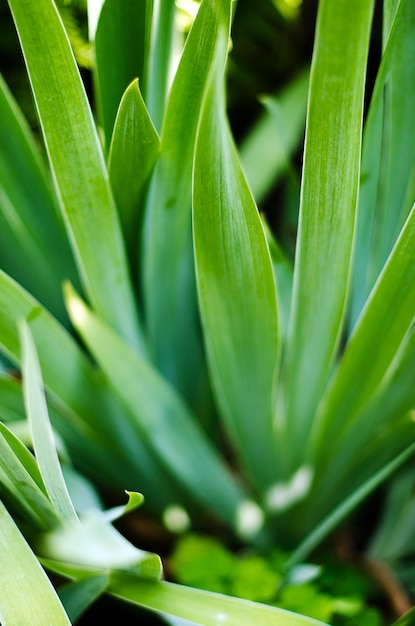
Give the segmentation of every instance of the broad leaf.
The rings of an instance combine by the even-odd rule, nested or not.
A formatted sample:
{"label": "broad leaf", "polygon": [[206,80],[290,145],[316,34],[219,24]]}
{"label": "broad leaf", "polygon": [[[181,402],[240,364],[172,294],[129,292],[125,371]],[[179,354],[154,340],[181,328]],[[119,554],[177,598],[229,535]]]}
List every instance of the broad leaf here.
{"label": "broad leaf", "polygon": [[149,196],[143,253],[143,287],[146,315],[153,344],[157,366],[184,396],[191,406],[197,409],[205,403],[204,389],[207,385],[196,300],[191,225],[191,177],[196,133],[205,89],[220,29],[229,21],[230,1],[204,0],[188,37],[172,87],[164,120],[161,138],[161,153],[154,173]]}
{"label": "broad leaf", "polygon": [[194,237],[199,299],[210,370],[218,402],[233,444],[253,484],[260,489],[268,488],[275,478],[276,468],[276,449],[274,439],[272,411],[275,369],[277,365],[278,334],[276,292],[271,261],[260,217],[243,175],[225,116],[223,76],[227,50],[229,22],[223,16],[217,53],[197,138],[194,173]]}

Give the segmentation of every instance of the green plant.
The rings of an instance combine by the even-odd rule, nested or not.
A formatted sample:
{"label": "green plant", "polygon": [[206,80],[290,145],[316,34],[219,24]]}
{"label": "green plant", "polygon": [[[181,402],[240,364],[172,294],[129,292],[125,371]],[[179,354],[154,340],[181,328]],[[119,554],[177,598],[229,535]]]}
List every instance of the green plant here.
{"label": "green plant", "polygon": [[[294,264],[260,217],[226,119],[224,75],[227,61],[232,8],[230,0],[203,0],[188,37],[170,90],[168,82],[173,56],[174,3],[161,1],[157,12],[150,0],[134,3],[105,0],[96,31],[94,84],[100,136],[62,22],[52,0],[9,0],[28,70],[47,155],[46,166],[4,82],[0,84],[0,204],[1,208],[0,343],[6,359],[20,368],[18,321],[26,319],[36,344],[53,424],[79,469],[102,488],[142,491],[152,513],[166,518],[179,507],[184,527],[208,511],[244,541],[267,548],[278,543],[290,551],[286,569],[302,561],[346,516],[415,452],[412,372],[415,312],[413,218],[415,148],[409,138],[415,109],[412,95],[402,98],[400,86],[415,74],[413,59],[415,12],[410,0],[384,3],[383,54],[362,140],[365,78],[374,0],[322,0],[320,4],[309,89],[299,222]],[[110,592],[165,611],[164,596],[189,603],[188,618],[200,619],[190,598],[204,598],[203,592],[180,588],[150,600],[161,583],[138,580],[135,575],[118,573],[110,578]],[[6,374],[1,377],[0,407],[4,421],[23,420],[20,383]],[[297,135],[300,122],[284,123],[292,108],[269,106],[278,131]],[[282,137],[280,155],[273,167],[287,166],[287,151],[293,150],[292,137]],[[49,562],[49,566],[80,578],[81,573]],[[294,101],[302,109],[303,78]],[[234,600],[216,598],[225,613]],[[255,174],[248,158],[244,161],[248,180]],[[225,434],[229,462],[216,431]]]}

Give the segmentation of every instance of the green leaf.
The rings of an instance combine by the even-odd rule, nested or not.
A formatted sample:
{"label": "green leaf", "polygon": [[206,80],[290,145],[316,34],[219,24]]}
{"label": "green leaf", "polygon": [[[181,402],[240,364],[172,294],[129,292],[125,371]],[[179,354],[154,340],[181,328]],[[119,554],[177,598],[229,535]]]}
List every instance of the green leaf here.
{"label": "green leaf", "polygon": [[276,449],[274,441],[272,410],[275,371],[278,357],[278,334],[276,292],[270,256],[259,215],[243,175],[225,116],[223,77],[228,41],[228,31],[223,17],[214,69],[199,128],[195,155],[193,211],[195,252],[199,300],[211,375],[218,402],[233,444],[253,484],[260,489],[266,488],[275,480],[276,466]]}
{"label": "green leaf", "polygon": [[119,213],[125,241],[132,265],[136,265],[137,253],[137,247],[141,223],[144,195],[147,183],[156,161],[160,142],[142,98],[137,79],[129,85],[122,98],[117,115],[111,144],[108,165],[110,180]]}
{"label": "green leaf", "polygon": [[85,289],[93,305],[108,323],[140,351],[144,351],[144,341],[140,332],[120,228],[102,153],[90,108],[69,43],[55,6],[52,0],[40,0],[34,4],[31,0],[10,0],[9,4],[15,21],[26,62],[45,142],[67,227]]}
{"label": "green leaf", "polygon": [[296,251],[293,298],[289,334],[285,358],[283,401],[286,410],[280,419],[285,421],[286,443],[290,451],[290,465],[295,467],[303,457],[317,405],[326,384],[339,342],[344,316],[352,253],[359,175],[365,72],[374,0],[321,0],[319,10],[311,73],[298,237]]}
{"label": "green leaf", "polygon": [[[414,207],[356,326],[331,384],[322,403],[322,407],[313,435],[314,450],[321,449],[329,445],[330,455],[336,455],[348,430],[354,426],[358,415],[380,386],[404,339],[412,324],[415,314],[415,291],[413,287],[415,279],[415,250],[413,244],[415,233],[415,209]],[[329,455],[324,455],[327,461]]]}
{"label": "green leaf", "polygon": [[117,112],[121,98],[128,86],[134,79],[139,78],[142,85],[146,83],[146,64],[149,52],[150,42],[150,25],[153,0],[139,0],[132,2],[121,0],[106,0],[103,5],[95,34],[96,80],[97,95],[107,146],[110,144]]}
{"label": "green leaf", "polygon": [[341,521],[363,501],[381,484],[388,478],[402,465],[415,454],[415,444],[411,443],[405,450],[374,473],[338,506],[304,539],[291,555],[286,564],[287,569],[300,562],[309,555],[314,548],[321,543],[323,539],[327,537]]}
{"label": "green leaf", "polygon": [[401,84],[410,84],[414,70],[413,66],[415,17],[412,2],[405,0],[400,0],[389,30],[381,63],[377,76],[364,133],[362,161],[362,171],[354,261],[354,271],[351,298],[350,328],[353,327],[369,293],[396,239],[415,197],[411,187],[413,183],[415,153],[409,138],[413,122],[414,105],[411,94],[402,99]]}
{"label": "green leaf", "polygon": [[286,256],[275,238],[264,217],[263,216],[262,221],[271,257],[277,291],[278,315],[278,321],[281,338],[285,343],[290,315],[293,281],[293,267],[291,262]]}
{"label": "green leaf", "polygon": [[415,608],[413,608],[403,616],[401,618],[394,622],[392,626],[413,626],[413,625],[415,618]]}
{"label": "green leaf", "polygon": [[0,585],[1,589],[0,600],[0,620],[4,625],[11,624],[18,626],[36,626],[53,624],[55,626],[70,626],[70,622],[50,582],[35,556],[20,533],[1,501],[0,502]]}
{"label": "green leaf", "polygon": [[[145,98],[151,117],[156,128],[160,130],[163,122],[170,77],[172,59],[174,27],[175,25],[175,3],[170,0],[159,0],[157,10],[152,11],[151,37],[152,43],[148,50],[147,64],[146,69],[148,73],[145,91]],[[153,4],[153,0],[151,3],[151,9]]]}
{"label": "green leaf", "polygon": [[242,501],[242,491],[237,485],[180,398],[149,363],[138,356],[103,323],[97,316],[93,314],[75,294],[67,287],[67,299],[70,316],[74,325],[107,377],[115,393],[119,395],[128,410],[129,419],[134,423],[141,438],[150,448],[166,469],[191,495],[194,500],[215,511],[218,516],[232,523],[236,521],[238,507]]}
{"label": "green leaf", "polygon": [[4,425],[0,423],[0,479],[1,491],[5,490],[8,499],[15,509],[21,512],[22,516],[40,529],[49,529],[55,526],[59,520],[54,508],[45,494],[43,484],[39,477],[39,472],[30,454],[21,443]]}
{"label": "green leaf", "polygon": [[6,374],[7,375],[0,375],[0,420],[7,422],[17,422],[26,419],[25,411],[22,396],[21,383],[18,379]]}
{"label": "green leaf", "polygon": [[125,415],[123,409],[109,391],[102,377],[92,365],[70,334],[33,298],[8,276],[0,271],[0,345],[15,364],[20,362],[20,350],[17,328],[18,321],[23,318],[28,320],[37,348],[44,381],[58,410],[54,415],[59,432],[63,433],[72,458],[89,477],[92,473],[95,480],[124,489],[126,485],[137,490],[143,488],[148,494],[147,501],[159,511],[176,497],[177,489],[171,482],[150,453]]}
{"label": "green leaf", "polygon": [[57,200],[49,183],[44,165],[27,123],[1,76],[0,78],[0,266],[39,298],[48,308],[62,319],[67,320],[61,293],[61,282],[63,278],[72,278],[77,285],[76,272],[61,218],[58,213]]}
{"label": "green leaf", "polygon": [[265,110],[244,139],[240,147],[240,156],[243,169],[255,200],[259,204],[264,200],[268,193],[290,166],[291,157],[294,151],[299,145],[304,129],[306,114],[307,96],[309,81],[309,71],[304,71],[298,76],[279,94],[262,98]]}
{"label": "green leaf", "polygon": [[24,396],[27,415],[31,426],[34,448],[37,461],[48,496],[61,520],[66,523],[77,524],[78,520],[66,487],[57,453],[52,429],[49,418],[43,387],[43,383],[37,353],[31,333],[26,322],[22,322],[19,329],[22,347],[22,363]]}
{"label": "green leaf", "polygon": [[0,434],[18,461],[28,473],[35,482],[41,491],[47,496],[44,483],[35,458],[22,442],[7,426],[0,422]]}
{"label": "green leaf", "polygon": [[204,0],[188,37],[171,90],[161,136],[161,151],[153,177],[147,205],[145,236],[143,244],[143,286],[146,314],[157,366],[182,394],[192,407],[200,408],[204,401],[203,393],[207,386],[205,365],[197,307],[191,226],[191,201],[192,169],[196,133],[202,102],[211,65],[220,30],[229,23],[230,1]]}
{"label": "green leaf", "polygon": [[241,599],[183,586],[162,582],[153,583],[141,580],[131,575],[118,573],[111,575],[108,590],[111,594],[145,608],[181,618],[205,626],[216,626],[221,623],[225,623],[230,626],[246,626],[256,624],[263,626],[274,626],[278,624],[282,626],[323,626],[322,622],[273,607]]}
{"label": "green leaf", "polygon": [[369,280],[369,288],[371,288],[384,265],[415,200],[415,194],[413,188],[413,180],[415,176],[415,147],[410,137],[415,121],[415,96],[410,90],[406,98],[402,98],[402,85],[412,84],[415,80],[415,65],[413,61],[415,54],[415,7],[410,0],[395,2],[392,10],[385,5],[384,11],[392,14],[385,19],[393,26],[389,38],[393,35],[393,43],[394,49],[389,58],[386,82],[384,88],[384,123],[382,160],[380,173],[381,179],[381,192],[377,202]]}
{"label": "green leaf", "polygon": [[70,619],[71,623],[75,622],[93,602],[97,600],[105,590],[108,582],[108,576],[102,574],[85,578],[76,582],[70,583],[59,589],[59,597]]}

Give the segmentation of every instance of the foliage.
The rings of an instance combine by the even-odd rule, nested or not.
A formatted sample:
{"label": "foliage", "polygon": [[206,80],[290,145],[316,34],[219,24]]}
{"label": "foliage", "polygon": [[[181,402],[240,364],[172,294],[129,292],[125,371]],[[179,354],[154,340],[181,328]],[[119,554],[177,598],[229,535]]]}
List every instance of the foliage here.
{"label": "foliage", "polygon": [[278,550],[264,556],[249,550],[236,554],[211,537],[189,534],[179,540],[169,562],[169,566],[173,575],[180,583],[265,603],[301,613],[335,625],[358,624],[362,626],[380,626],[384,623],[379,611],[369,605],[370,591],[367,579],[356,570],[342,566],[340,579],[338,574],[340,566],[326,562],[323,567],[310,564],[301,564],[292,569],[288,576],[284,565],[288,555]]}
{"label": "foliage", "polygon": [[[415,8],[410,0],[384,2],[382,58],[370,103],[364,99],[374,0],[320,0],[311,70],[300,73],[278,98],[266,99],[266,114],[237,150],[226,113],[226,72],[234,10],[231,0],[203,0],[183,46],[177,46],[174,3],[168,0],[133,3],[105,0],[95,30],[92,108],[85,89],[65,26],[53,0],[8,0],[24,55],[46,152],[41,151],[6,84],[0,81],[0,340],[5,372],[1,376],[0,414],[3,421],[0,483],[8,513],[4,509],[4,537],[9,531],[42,586],[43,573],[9,515],[15,515],[29,544],[47,567],[75,581],[68,596],[80,607],[106,591],[143,607],[208,624],[226,615],[231,623],[271,623],[277,614],[287,624],[307,624],[307,620],[259,603],[270,600],[296,610],[307,601],[310,613],[325,621],[336,614],[374,622],[375,614],[323,587],[284,584],[274,598],[271,593],[350,513],[415,453],[413,375],[415,298],[414,195],[413,95],[403,98],[401,86],[414,80]],[[155,580],[160,574],[158,557],[140,552],[111,527],[103,511],[82,523],[65,485],[47,416],[76,466],[107,495],[125,489],[146,494],[146,510],[163,519],[178,510],[183,528],[200,524],[209,516],[245,544],[288,553],[282,568],[275,569],[259,557],[238,559],[210,541],[211,588],[256,600],[257,604]],[[284,179],[289,193],[281,211],[290,224],[299,207],[294,259],[286,238],[268,226],[256,208],[277,179]],[[31,427],[35,459],[12,432],[27,416]],[[304,124],[308,97],[301,183],[292,161]],[[126,563],[112,562],[110,541],[125,546]],[[80,554],[79,546],[94,546],[94,540],[103,542],[98,561],[93,550]],[[64,611],[47,585],[43,588],[65,623]],[[73,28],[71,39],[79,54],[79,40]],[[14,555],[5,553],[10,570]],[[13,603],[14,589],[3,601]],[[88,7],[91,26],[93,2]]]}

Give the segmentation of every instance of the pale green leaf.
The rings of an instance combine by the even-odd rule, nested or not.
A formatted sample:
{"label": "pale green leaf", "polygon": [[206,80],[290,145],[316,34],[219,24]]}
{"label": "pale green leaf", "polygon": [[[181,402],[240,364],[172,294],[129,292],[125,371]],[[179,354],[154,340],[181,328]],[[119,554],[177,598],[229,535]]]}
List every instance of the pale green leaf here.
{"label": "pale green leaf", "polygon": [[144,351],[144,341],[140,331],[119,223],[104,161],[92,115],[71,48],[53,0],[40,0],[34,3],[30,0],[10,0],[9,4],[15,21],[26,62],[46,147],[54,177],[71,242],[85,289],[93,305],[109,324],[130,342],[137,350]]}
{"label": "pale green leaf", "polygon": [[0,500],[0,622],[5,626],[51,626],[70,626],[70,621],[61,603],[44,571],[2,503]]}
{"label": "pale green leaf", "polygon": [[57,453],[53,432],[50,422],[43,387],[43,382],[36,350],[32,336],[26,322],[21,322],[19,329],[22,347],[22,364],[24,396],[27,416],[31,427],[34,448],[37,461],[48,496],[61,520],[66,523],[77,523],[78,519],[74,509],[66,487]]}
{"label": "pale green leaf", "polygon": [[142,98],[137,79],[129,85],[122,98],[117,115],[110,150],[108,167],[111,184],[118,209],[125,241],[133,266],[137,263],[137,244],[138,244],[146,186],[156,161],[160,142]]}
{"label": "pale green leaf", "polygon": [[189,620],[193,623],[202,626],[216,626],[223,623],[229,626],[252,626],[252,624],[261,624],[261,626],[273,626],[277,624],[281,626],[323,626],[322,622],[270,606],[241,599],[183,586],[162,582],[155,583],[141,580],[129,574],[116,573],[111,575],[108,588],[108,592],[122,599],[127,600],[144,608]]}
{"label": "pale green leaf", "polygon": [[278,355],[278,333],[276,291],[270,256],[264,232],[258,212],[243,175],[225,116],[223,76],[227,50],[229,21],[221,24],[214,71],[206,98],[197,138],[194,173],[193,211],[195,252],[199,300],[211,375],[219,405],[230,437],[251,481],[259,490],[269,487],[276,477],[276,449],[274,437],[272,410],[275,373]]}
{"label": "pale green leaf", "polygon": [[289,334],[285,358],[283,401],[286,412],[279,418],[284,420],[290,452],[290,464],[296,466],[303,455],[318,402],[326,384],[339,342],[344,318],[352,252],[359,177],[365,73],[374,0],[321,0],[319,9],[310,82],[299,226],[296,251],[293,298]]}
{"label": "pale green leaf", "polygon": [[80,520],[81,524],[61,526],[51,532],[40,537],[37,542],[37,552],[44,558],[48,558],[80,568],[84,567],[96,573],[105,573],[112,569],[128,570],[142,577],[152,579],[159,579],[162,573],[161,559],[155,554],[139,549],[121,535],[107,520],[104,513],[96,510],[84,515]]}

